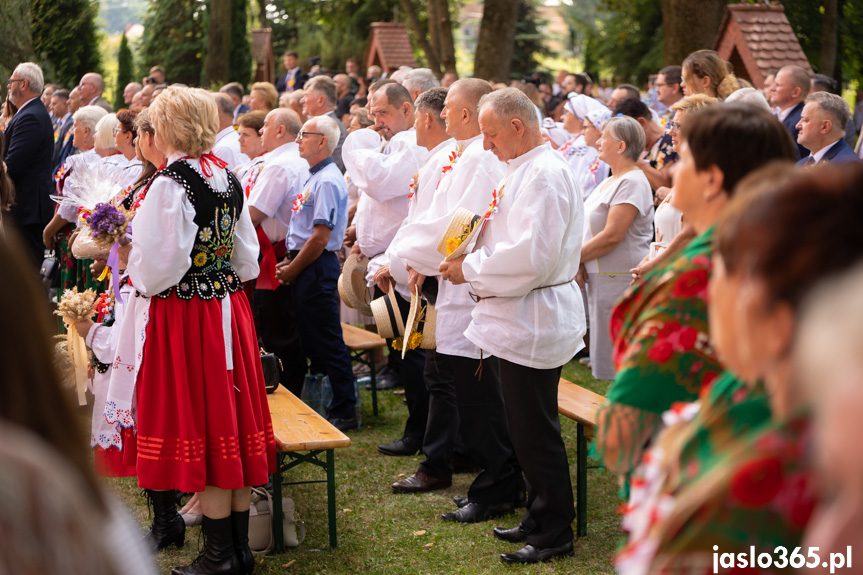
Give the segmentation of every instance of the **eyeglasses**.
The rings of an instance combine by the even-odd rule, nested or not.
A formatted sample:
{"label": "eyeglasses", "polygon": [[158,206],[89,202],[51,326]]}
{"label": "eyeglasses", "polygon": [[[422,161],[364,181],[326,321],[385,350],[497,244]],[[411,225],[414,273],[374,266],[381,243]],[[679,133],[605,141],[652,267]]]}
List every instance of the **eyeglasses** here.
{"label": "eyeglasses", "polygon": [[667,125],[667,129],[670,131],[674,130],[675,131],[679,131],[681,124],[677,122],[669,122]]}
{"label": "eyeglasses", "polygon": [[311,135],[318,135],[323,137],[324,135],[323,133],[304,131],[300,131],[297,137],[301,140],[305,139],[306,136]]}
{"label": "eyeglasses", "polygon": [[124,132],[126,131],[121,128],[122,127],[115,127],[113,130],[113,135],[116,137],[119,133]]}
{"label": "eyeglasses", "polygon": [[652,85],[654,85],[654,87],[668,87],[679,83],[662,83],[656,82]]}
{"label": "eyeglasses", "polygon": [[24,79],[9,79],[7,83],[7,86],[11,86],[12,85],[16,82],[22,82],[26,80]]}

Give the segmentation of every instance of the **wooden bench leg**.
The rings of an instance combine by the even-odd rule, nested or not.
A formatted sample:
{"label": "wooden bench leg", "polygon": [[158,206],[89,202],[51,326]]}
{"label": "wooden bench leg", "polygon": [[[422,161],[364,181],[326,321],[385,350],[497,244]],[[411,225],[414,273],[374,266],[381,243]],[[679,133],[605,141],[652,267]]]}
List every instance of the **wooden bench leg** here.
{"label": "wooden bench leg", "polygon": [[577,537],[582,537],[586,536],[587,528],[587,456],[588,447],[583,424],[577,423],[577,459],[576,482],[576,511]]}
{"label": "wooden bench leg", "polygon": [[337,546],[336,509],[336,502],[334,462],[334,450],[330,448],[327,452],[326,467],[327,481],[328,516],[329,530],[329,538],[330,546],[334,548]]}
{"label": "wooden bench leg", "polygon": [[273,534],[275,546],[274,553],[279,554],[284,552],[283,514],[282,499],[282,467],[285,457],[285,453],[277,453],[277,470],[272,476],[273,500]]}
{"label": "wooden bench leg", "polygon": [[372,391],[373,414],[376,418],[378,415],[377,391],[376,382],[376,376],[375,353],[376,350],[372,350],[369,352],[370,362],[370,380]]}

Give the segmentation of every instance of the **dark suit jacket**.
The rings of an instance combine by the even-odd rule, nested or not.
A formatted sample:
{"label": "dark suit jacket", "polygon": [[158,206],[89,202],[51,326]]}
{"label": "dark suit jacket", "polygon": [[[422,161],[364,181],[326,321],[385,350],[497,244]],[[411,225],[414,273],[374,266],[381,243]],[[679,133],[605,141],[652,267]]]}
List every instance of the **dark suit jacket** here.
{"label": "dark suit jacket", "polygon": [[58,137],[54,145],[54,151],[52,167],[55,171],[58,166],[58,161],[65,137],[67,135],[74,125],[74,120],[70,114],[66,121],[62,125],[58,131]]}
{"label": "dark suit jacket", "polygon": [[804,159],[810,155],[809,150],[797,143],[797,139],[799,131],[796,127],[801,118],[802,110],[804,106],[804,102],[799,102],[791,111],[785,119],[783,123],[790,133],[797,147],[798,151],[797,160]]}
{"label": "dark suit jacket", "polygon": [[235,108],[234,113],[234,122],[242,115],[250,111],[250,107],[241,103],[240,105]]}
{"label": "dark suit jacket", "polygon": [[11,216],[18,225],[46,225],[53,215],[55,205],[49,196],[53,190],[52,172],[54,144],[52,123],[49,114],[39,98],[35,98],[16,113],[7,126],[5,133],[7,147],[5,157],[8,173],[15,185],[16,192],[15,203],[11,211]]}
{"label": "dark suit jacket", "polygon": [[[859,162],[860,158],[856,155],[851,147],[850,148],[843,138],[832,144],[820,161],[819,165],[824,163],[839,164],[854,162]],[[808,156],[796,162],[798,167],[804,166]]]}
{"label": "dark suit jacket", "polygon": [[[295,82],[292,90],[298,90],[303,88],[305,83],[308,79],[307,74],[299,67],[294,77]],[[276,89],[280,95],[286,91],[288,91],[287,83],[288,79],[288,74],[287,72],[278,78],[276,85]]]}
{"label": "dark suit jacket", "polygon": [[345,126],[337,116],[333,110],[323,115],[331,118],[335,120],[340,131],[340,136],[338,144],[333,153],[333,158],[334,162],[343,174],[345,173],[345,169],[342,157],[342,147],[347,135],[347,130]]}

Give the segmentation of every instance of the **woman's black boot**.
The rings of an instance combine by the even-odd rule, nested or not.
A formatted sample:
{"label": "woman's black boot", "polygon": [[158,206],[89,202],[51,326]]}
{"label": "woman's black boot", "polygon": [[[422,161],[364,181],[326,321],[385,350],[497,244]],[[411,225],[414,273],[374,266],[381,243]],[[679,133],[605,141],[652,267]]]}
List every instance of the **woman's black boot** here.
{"label": "woman's black boot", "polygon": [[153,522],[144,537],[144,542],[151,552],[155,553],[173,544],[180,548],[184,546],[185,524],[182,518],[177,512],[175,494],[174,490],[160,491],[145,489],[144,494],[152,505],[154,517]]}
{"label": "woman's black boot", "polygon": [[232,531],[232,520],[231,516],[220,519],[212,519],[204,515],[202,527],[205,538],[204,547],[200,554],[190,565],[183,567],[177,567],[172,570],[172,575],[242,575],[234,548],[234,541]]}
{"label": "woman's black boot", "polygon": [[254,557],[249,546],[249,537],[248,539],[250,511],[247,510],[243,512],[232,511],[231,516],[233,535],[233,539],[235,551],[243,575],[252,575],[255,565]]}

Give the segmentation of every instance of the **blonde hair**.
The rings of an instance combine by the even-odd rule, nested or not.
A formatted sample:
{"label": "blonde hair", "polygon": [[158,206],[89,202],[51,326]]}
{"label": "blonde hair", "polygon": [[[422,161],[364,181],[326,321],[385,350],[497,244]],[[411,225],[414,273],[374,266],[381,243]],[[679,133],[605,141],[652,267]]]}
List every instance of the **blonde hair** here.
{"label": "blonde hair", "polygon": [[693,75],[698,78],[710,77],[710,87],[722,101],[741,87],[732,71],[731,64],[721,58],[718,53],[712,50],[699,50],[689,55],[684,61],[682,65],[684,76]]}
{"label": "blonde hair", "polygon": [[116,143],[114,137],[113,131],[119,124],[116,114],[110,113],[102,117],[95,126],[94,143],[94,147],[98,149],[107,150],[116,149]]}
{"label": "blonde hair", "polygon": [[274,85],[268,82],[257,82],[252,84],[251,91],[259,91],[266,102],[268,109],[272,110],[277,107],[278,99],[279,95]]}
{"label": "blonde hair", "polygon": [[155,133],[176,151],[197,157],[212,149],[219,126],[216,103],[208,91],[198,88],[170,86],[164,90],[149,108],[149,119]]}
{"label": "blonde hair", "polygon": [[719,100],[706,94],[700,93],[702,94],[695,94],[683,98],[671,106],[671,110],[675,112],[687,113],[704,108],[719,102]]}

